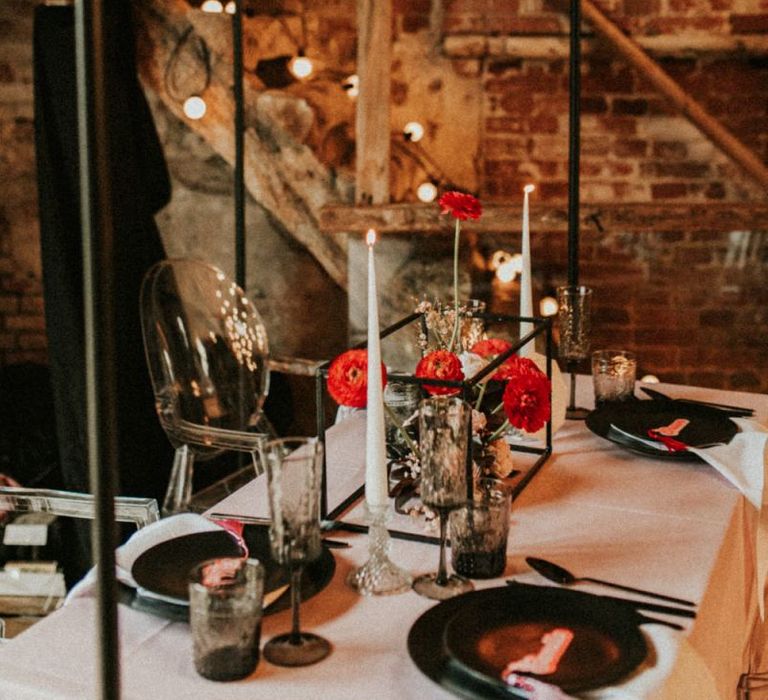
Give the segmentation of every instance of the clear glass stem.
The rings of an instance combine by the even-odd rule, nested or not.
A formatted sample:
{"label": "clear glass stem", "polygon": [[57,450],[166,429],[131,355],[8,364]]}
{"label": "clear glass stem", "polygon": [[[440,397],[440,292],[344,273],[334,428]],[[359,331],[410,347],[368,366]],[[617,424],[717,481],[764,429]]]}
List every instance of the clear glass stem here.
{"label": "clear glass stem", "polygon": [[301,582],[302,570],[302,566],[293,566],[290,573],[291,579],[290,585],[291,589],[292,624],[291,635],[291,644],[298,645],[301,643],[299,614],[301,598],[300,588]]}
{"label": "clear glass stem", "polygon": [[436,585],[445,586],[448,582],[447,567],[446,563],[445,548],[447,536],[447,511],[442,508],[439,511],[440,529],[440,541],[439,564],[437,575],[435,581]]}

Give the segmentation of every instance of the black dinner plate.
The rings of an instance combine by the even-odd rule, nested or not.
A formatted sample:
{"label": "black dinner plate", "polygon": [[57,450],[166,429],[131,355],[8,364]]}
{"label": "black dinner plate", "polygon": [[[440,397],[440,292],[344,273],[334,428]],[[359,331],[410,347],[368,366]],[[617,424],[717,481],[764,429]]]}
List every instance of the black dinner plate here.
{"label": "black dinner plate", "polygon": [[[135,561],[131,572],[135,581],[142,589],[179,601],[179,605],[135,594],[130,602],[133,607],[176,620],[188,619],[188,590],[187,586],[189,573],[194,566],[207,559],[242,555],[240,547],[231,535],[224,530],[190,534],[160,543],[141,554]],[[265,568],[265,592],[273,591],[289,582],[288,572],[271,558],[267,525],[245,525],[243,535],[250,557],[260,560]],[[332,578],[335,570],[335,559],[327,547],[322,547],[321,557],[305,567],[302,577],[301,599],[305,600],[315,595],[325,588]],[[265,613],[269,614],[290,608],[290,596],[284,594],[266,609]],[[124,590],[123,599],[129,597]]]}
{"label": "black dinner plate", "polygon": [[596,434],[634,452],[660,459],[679,461],[702,461],[698,455],[685,451],[676,452],[658,450],[625,437],[610,429],[612,424],[624,431],[645,438],[648,430],[668,425],[678,418],[688,419],[689,423],[676,438],[693,447],[719,442],[728,443],[738,431],[738,426],[726,415],[721,411],[705,406],[650,400],[637,400],[618,403],[607,403],[590,413],[585,420],[587,427]]}
{"label": "black dinner plate", "polygon": [[424,613],[411,628],[408,639],[409,654],[419,669],[434,681],[460,697],[490,700],[523,696],[501,680],[501,672],[508,662],[524,653],[532,652],[540,647],[540,633],[559,627],[572,629],[574,638],[554,674],[533,677],[560,687],[567,692],[577,692],[614,683],[631,673],[647,656],[647,647],[639,626],[644,618],[631,606],[576,591],[547,587],[517,585],[513,587],[485,589],[444,601]]}

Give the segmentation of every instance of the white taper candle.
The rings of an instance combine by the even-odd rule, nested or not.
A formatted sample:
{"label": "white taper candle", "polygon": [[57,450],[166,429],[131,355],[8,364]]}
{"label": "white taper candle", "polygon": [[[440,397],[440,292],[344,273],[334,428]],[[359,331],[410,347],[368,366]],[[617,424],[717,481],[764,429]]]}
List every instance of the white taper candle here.
{"label": "white taper candle", "polygon": [[382,382],[381,375],[381,354],[379,332],[377,289],[374,255],[374,245],[376,241],[376,232],[372,229],[368,230],[366,240],[368,247],[368,315],[367,338],[367,385],[366,462],[365,494],[367,503],[371,506],[382,506],[388,503],[388,487],[386,469],[386,448]]}
{"label": "white taper candle", "polygon": [[[529,199],[529,194],[536,188],[531,183],[524,187],[524,197],[522,219],[522,268],[520,282],[520,316],[527,317],[533,317],[533,307],[530,246]],[[518,355],[526,357],[532,355],[535,349],[534,342],[530,342],[520,349]],[[519,330],[521,338],[533,330],[533,324],[529,322],[521,322]]]}

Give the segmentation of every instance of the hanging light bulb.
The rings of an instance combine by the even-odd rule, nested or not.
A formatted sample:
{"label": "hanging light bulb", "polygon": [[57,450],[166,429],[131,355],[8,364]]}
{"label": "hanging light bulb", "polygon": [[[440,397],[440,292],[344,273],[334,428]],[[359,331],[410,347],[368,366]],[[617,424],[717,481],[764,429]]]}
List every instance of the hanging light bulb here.
{"label": "hanging light bulb", "polygon": [[411,121],[406,124],[403,129],[403,133],[406,140],[415,143],[419,141],[423,138],[425,131],[421,123],[415,121]]}
{"label": "hanging light bulb", "polygon": [[429,180],[420,184],[416,192],[418,200],[424,203],[431,203],[436,199],[438,190],[435,184]]}
{"label": "hanging light bulb", "polygon": [[511,283],[522,271],[522,256],[519,254],[511,255],[507,254],[508,257],[501,261],[496,270],[496,276],[502,283]]}
{"label": "hanging light bulb", "polygon": [[194,95],[186,99],[183,105],[184,114],[190,119],[197,120],[202,118],[205,114],[207,109],[207,105],[202,97]]}
{"label": "hanging light bulb", "polygon": [[304,79],[310,76],[314,69],[312,61],[301,52],[291,60],[288,67],[290,72],[298,79]]}
{"label": "hanging light bulb", "polygon": [[546,317],[553,316],[558,313],[559,307],[557,300],[550,296],[545,296],[540,300],[539,307],[541,316]]}
{"label": "hanging light bulb", "polygon": [[225,10],[220,0],[204,0],[200,8],[203,12],[210,13],[221,13]]}
{"label": "hanging light bulb", "polygon": [[346,92],[349,98],[354,99],[359,95],[359,78],[357,74],[352,74],[346,78],[342,84],[342,87]]}
{"label": "hanging light bulb", "polygon": [[234,15],[236,11],[236,4],[233,0],[229,0],[224,7],[224,12],[228,13],[226,14]]}

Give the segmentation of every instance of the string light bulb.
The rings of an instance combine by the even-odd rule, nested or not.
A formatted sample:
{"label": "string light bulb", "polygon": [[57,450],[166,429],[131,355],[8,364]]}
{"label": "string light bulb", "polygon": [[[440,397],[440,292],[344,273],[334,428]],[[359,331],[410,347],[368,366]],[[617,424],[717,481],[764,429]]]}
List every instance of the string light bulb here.
{"label": "string light bulb", "polygon": [[496,263],[495,272],[498,279],[503,283],[511,283],[518,276],[522,273],[523,262],[522,255],[518,254],[511,255],[499,250],[500,255],[495,254],[491,262],[492,268],[494,265],[494,258]]}
{"label": "string light bulb", "polygon": [[298,79],[305,79],[311,75],[314,69],[312,61],[301,53],[291,60],[288,67],[290,72]]}
{"label": "string light bulb", "polygon": [[436,185],[430,181],[426,181],[419,185],[416,192],[417,198],[424,203],[431,203],[436,199],[438,192]]}
{"label": "string light bulb", "polygon": [[203,12],[216,14],[224,12],[224,8],[220,0],[204,0],[200,8]]}
{"label": "string light bulb", "polygon": [[419,141],[423,138],[425,131],[423,125],[416,121],[410,121],[403,127],[403,133],[406,140],[415,143]]}
{"label": "string light bulb", "polygon": [[648,374],[643,376],[640,380],[643,383],[659,383],[660,381],[658,377],[652,374]]}
{"label": "string light bulb", "polygon": [[229,0],[224,7],[224,12],[228,14],[233,15],[236,13],[236,4],[233,0]]}
{"label": "string light bulb", "polygon": [[557,300],[550,296],[545,296],[540,300],[539,307],[541,316],[546,317],[553,316],[558,313],[559,307]]}
{"label": "string light bulb", "polygon": [[342,87],[346,92],[349,98],[353,99],[359,96],[359,76],[356,74],[352,74],[346,78],[342,84]]}
{"label": "string light bulb", "polygon": [[183,109],[184,113],[189,119],[198,120],[202,118],[205,114],[207,109],[207,106],[203,98],[197,95],[194,95],[187,98],[183,104]]}

